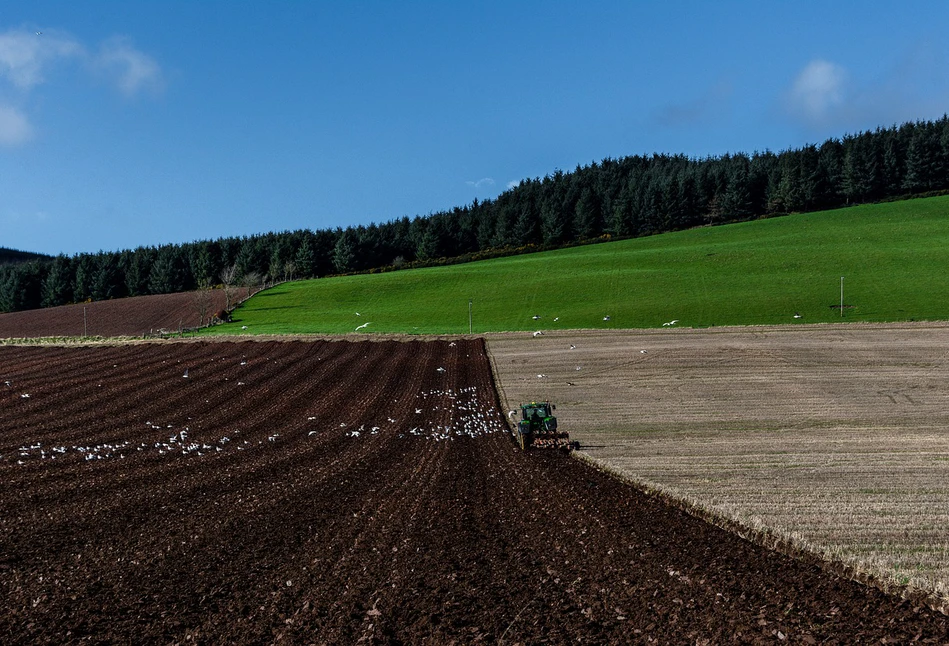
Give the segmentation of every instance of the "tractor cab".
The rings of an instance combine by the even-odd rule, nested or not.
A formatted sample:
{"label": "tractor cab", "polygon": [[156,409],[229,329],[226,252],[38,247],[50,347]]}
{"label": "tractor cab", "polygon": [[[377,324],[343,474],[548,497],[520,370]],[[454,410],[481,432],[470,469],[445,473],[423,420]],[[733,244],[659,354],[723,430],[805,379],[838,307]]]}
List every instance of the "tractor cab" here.
{"label": "tractor cab", "polygon": [[541,428],[552,431],[556,430],[557,423],[552,411],[557,407],[549,402],[533,402],[521,406],[522,414],[522,421],[528,421],[531,427],[536,429]]}
{"label": "tractor cab", "polygon": [[552,412],[557,408],[548,401],[521,404],[521,418],[517,424],[515,436],[518,444],[522,449],[526,450],[532,447],[541,448],[573,448],[569,440],[569,433],[557,431],[557,419]]}

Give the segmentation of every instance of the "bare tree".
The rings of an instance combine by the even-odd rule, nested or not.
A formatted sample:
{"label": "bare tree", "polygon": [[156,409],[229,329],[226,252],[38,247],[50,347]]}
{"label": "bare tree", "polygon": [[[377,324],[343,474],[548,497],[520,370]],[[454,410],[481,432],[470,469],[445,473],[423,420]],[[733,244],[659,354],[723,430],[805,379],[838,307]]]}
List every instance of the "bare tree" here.
{"label": "bare tree", "polygon": [[235,286],[238,269],[236,264],[227,267],[221,270],[220,276],[223,286],[225,294],[225,311],[230,313],[231,307],[231,300],[234,293]]}
{"label": "bare tree", "polygon": [[206,318],[210,324],[210,310],[213,304],[213,296],[211,291],[212,287],[210,278],[205,277],[199,280],[198,290],[195,293],[195,309],[199,316],[199,326],[204,326]]}
{"label": "bare tree", "polygon": [[296,263],[293,261],[288,261],[284,263],[284,280],[289,281],[293,281],[296,268]]}

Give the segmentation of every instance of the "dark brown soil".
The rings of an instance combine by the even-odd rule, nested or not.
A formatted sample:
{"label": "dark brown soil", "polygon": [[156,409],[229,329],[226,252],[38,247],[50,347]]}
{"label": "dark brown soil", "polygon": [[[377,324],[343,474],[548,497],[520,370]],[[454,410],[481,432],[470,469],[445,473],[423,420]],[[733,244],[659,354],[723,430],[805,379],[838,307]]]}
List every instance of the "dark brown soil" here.
{"label": "dark brown soil", "polygon": [[482,340],[448,341],[175,343],[116,347],[44,348],[0,347],[0,631],[6,643],[506,643],[867,643],[948,642],[949,619],[741,540],[560,453],[521,453],[506,436]]}
{"label": "dark brown soil", "polygon": [[[214,313],[224,308],[226,299],[224,289],[125,298],[9,313],[0,313],[0,338],[26,338],[72,336],[140,336],[191,328],[206,324]],[[244,298],[246,290],[241,288],[239,296]]]}

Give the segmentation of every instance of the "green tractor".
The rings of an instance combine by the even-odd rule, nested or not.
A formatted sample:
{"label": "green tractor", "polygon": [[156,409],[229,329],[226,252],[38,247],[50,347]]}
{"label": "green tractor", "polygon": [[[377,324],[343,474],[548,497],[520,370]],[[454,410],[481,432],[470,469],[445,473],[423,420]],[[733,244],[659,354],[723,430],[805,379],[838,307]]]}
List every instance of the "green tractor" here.
{"label": "green tractor", "polygon": [[570,442],[568,432],[558,431],[557,418],[552,414],[556,407],[548,401],[542,402],[533,402],[521,405],[521,419],[516,422],[515,438],[521,449],[540,448],[570,449],[577,448],[577,443]]}

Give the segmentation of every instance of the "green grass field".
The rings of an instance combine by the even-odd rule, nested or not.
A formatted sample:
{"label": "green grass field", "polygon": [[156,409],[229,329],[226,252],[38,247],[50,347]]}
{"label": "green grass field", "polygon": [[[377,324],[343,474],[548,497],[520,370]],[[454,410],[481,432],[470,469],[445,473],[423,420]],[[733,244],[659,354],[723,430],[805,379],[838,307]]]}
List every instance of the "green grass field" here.
{"label": "green grass field", "polygon": [[[469,332],[469,299],[472,332],[602,328],[652,328],[677,318],[677,325],[690,327],[854,321],[949,320],[949,196],[855,207],[721,226],[460,265],[286,283],[253,297],[235,312],[234,322],[204,331],[210,334],[352,333],[361,324],[365,333],[457,334]],[[845,306],[842,318],[839,304],[842,276]]]}

